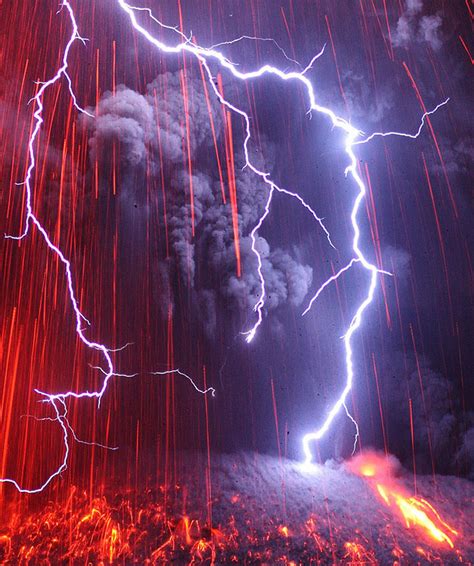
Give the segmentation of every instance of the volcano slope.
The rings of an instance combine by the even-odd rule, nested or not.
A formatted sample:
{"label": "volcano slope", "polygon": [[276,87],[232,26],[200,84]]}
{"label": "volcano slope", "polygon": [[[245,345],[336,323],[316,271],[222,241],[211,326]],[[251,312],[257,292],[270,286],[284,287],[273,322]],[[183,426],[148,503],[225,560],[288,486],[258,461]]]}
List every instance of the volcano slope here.
{"label": "volcano slope", "polygon": [[365,452],[348,462],[303,467],[299,462],[251,453],[212,456],[209,469],[207,455],[189,454],[179,459],[178,481],[166,484],[154,482],[132,488],[108,487],[95,496],[80,487],[61,488],[40,511],[36,500],[22,498],[4,508],[0,539],[0,563],[5,564],[262,564],[398,564],[471,564],[474,560],[474,484],[466,479],[443,476],[414,476],[401,467],[395,459]]}

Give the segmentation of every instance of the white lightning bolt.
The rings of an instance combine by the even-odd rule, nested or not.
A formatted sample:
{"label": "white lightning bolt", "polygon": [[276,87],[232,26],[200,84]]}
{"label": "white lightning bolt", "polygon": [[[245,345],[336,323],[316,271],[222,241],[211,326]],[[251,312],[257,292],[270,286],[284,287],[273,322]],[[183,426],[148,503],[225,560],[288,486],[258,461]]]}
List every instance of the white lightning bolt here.
{"label": "white lightning bolt", "polygon": [[[366,143],[377,136],[394,135],[415,138],[420,134],[426,116],[434,112],[447,101],[437,106],[434,110],[423,115],[421,125],[415,135],[396,132],[376,133],[362,140],[358,139],[362,133],[343,118],[338,116],[330,109],[318,104],[312,84],[305,75],[315,62],[324,53],[324,48],[314,57],[303,71],[283,71],[270,65],[264,65],[255,71],[242,72],[228,59],[214,47],[206,48],[194,44],[177,28],[166,25],[154,17],[150,9],[133,6],[122,0],[118,0],[118,5],[129,17],[134,29],[162,52],[172,54],[187,52],[192,54],[200,61],[207,73],[210,85],[221,104],[244,119],[246,127],[246,134],[243,144],[246,165],[269,186],[269,193],[263,214],[251,233],[252,249],[257,259],[261,294],[254,308],[258,319],[254,326],[245,333],[247,342],[251,342],[263,319],[263,310],[265,303],[265,282],[262,271],[262,260],[256,246],[257,233],[269,213],[273,195],[275,191],[294,198],[311,214],[325,234],[330,245],[334,247],[329,234],[322,220],[299,194],[280,187],[271,180],[268,173],[257,168],[250,160],[248,146],[251,137],[250,119],[247,113],[232,104],[222,96],[215,85],[208,61],[214,61],[227,70],[237,79],[245,81],[268,75],[274,75],[285,81],[298,81],[304,86],[308,97],[308,112],[315,111],[329,118],[334,128],[342,130],[346,135],[344,146],[349,162],[345,170],[345,176],[350,174],[358,189],[351,211],[351,221],[353,229],[352,247],[355,256],[350,263],[322,285],[303,314],[307,313],[316,299],[326,286],[352,267],[355,262],[360,263],[370,276],[370,281],[365,299],[358,307],[344,336],[346,363],[346,384],[340,396],[317,431],[307,434],[302,441],[307,464],[312,461],[312,456],[309,446],[311,441],[321,439],[342,407],[357,428],[357,424],[347,409],[346,398],[351,389],[354,375],[352,360],[351,338],[362,322],[362,315],[373,299],[379,273],[383,273],[365,257],[359,246],[360,230],[357,220],[360,205],[366,194],[365,186],[357,171],[357,162],[353,149],[354,145]],[[28,234],[31,223],[36,228],[51,251],[56,255],[63,265],[68,284],[68,294],[76,319],[76,332],[83,343],[89,348],[101,352],[107,368],[97,367],[104,375],[101,388],[95,391],[69,392],[53,394],[34,390],[53,406],[57,421],[63,431],[64,453],[62,463],[43,484],[34,489],[23,488],[14,479],[0,477],[0,483],[11,483],[21,492],[34,493],[42,491],[52,480],[66,470],[70,450],[69,433],[77,442],[85,442],[78,439],[68,422],[66,400],[70,398],[80,399],[84,398],[97,399],[99,405],[112,376],[133,377],[137,374],[120,374],[115,371],[110,353],[120,350],[111,350],[104,345],[87,339],[81,326],[82,321],[89,322],[80,310],[75,293],[70,262],[63,253],[52,241],[32,209],[32,190],[31,181],[36,164],[35,144],[43,122],[43,95],[46,90],[64,77],[67,81],[71,98],[77,110],[86,113],[78,104],[68,72],[68,55],[75,40],[85,41],[79,34],[73,10],[68,0],[62,0],[61,7],[67,10],[72,26],[72,32],[63,54],[62,65],[51,79],[41,84],[33,100],[37,106],[33,116],[35,125],[28,143],[29,159],[27,172],[23,182],[18,184],[25,186],[26,200],[26,215],[24,232],[19,236],[5,236],[12,239],[22,239]],[[183,40],[175,46],[168,46],[153,36],[137,21],[136,12],[146,13],[158,25],[177,34]],[[200,389],[188,375],[176,369],[163,372],[152,372],[156,375],[175,373],[187,378],[199,393],[215,393],[214,388]]]}
{"label": "white lightning bolt", "polygon": [[[68,72],[68,59],[71,47],[77,39],[85,44],[85,39],[80,36],[74,13],[69,0],[62,0],[60,10],[66,8],[72,27],[72,31],[63,53],[62,64],[52,78],[44,82],[39,83],[39,88],[36,94],[32,99],[36,106],[34,114],[34,127],[28,141],[28,167],[24,181],[18,184],[24,187],[26,199],[26,214],[24,231],[19,236],[5,235],[7,239],[19,240],[27,237],[31,224],[35,227],[52,253],[59,259],[63,266],[67,281],[69,299],[75,313],[76,325],[76,333],[85,346],[93,350],[98,350],[103,356],[107,369],[98,368],[104,375],[102,386],[96,391],[69,392],[53,394],[36,389],[35,392],[43,397],[44,401],[51,404],[56,416],[54,420],[60,425],[63,435],[64,456],[60,465],[38,488],[30,489],[20,486],[16,480],[9,478],[0,478],[0,483],[12,484],[20,492],[33,494],[40,492],[46,488],[52,480],[66,470],[70,451],[69,434],[77,442],[115,450],[115,447],[108,447],[102,444],[83,441],[79,439],[68,421],[66,400],[72,398],[79,399],[88,398],[97,400],[99,406],[110,380],[113,376],[132,377],[128,375],[116,373],[110,353],[123,350],[128,344],[121,348],[113,350],[100,343],[89,340],[85,335],[82,326],[82,321],[91,324],[81,312],[75,292],[71,264],[59,247],[52,242],[47,232],[33,211],[32,202],[32,179],[36,164],[35,143],[39,135],[43,121],[43,96],[46,90],[62,79],[66,79],[73,104],[78,111],[94,117],[78,104],[77,99],[72,87],[72,82]],[[193,385],[196,390],[206,394],[209,390],[214,396],[214,388],[209,388],[204,391],[200,390],[191,378],[177,370],[171,370],[162,374],[177,372],[187,378]]]}
{"label": "white lightning bolt", "polygon": [[[257,270],[260,282],[260,296],[254,308],[257,314],[257,320],[253,327],[244,333],[248,342],[252,341],[263,319],[263,310],[265,303],[265,282],[262,271],[262,260],[256,245],[256,234],[269,214],[274,190],[298,200],[313,216],[325,233],[329,243],[333,246],[330,236],[321,219],[307,203],[298,194],[279,187],[270,179],[269,174],[257,168],[250,160],[248,146],[251,136],[249,115],[223,97],[216,86],[208,63],[214,61],[231,73],[234,78],[244,81],[261,77],[265,75],[274,75],[284,81],[297,81],[304,86],[309,102],[308,112],[315,111],[329,118],[333,126],[346,134],[344,148],[349,161],[345,171],[345,176],[350,175],[357,186],[357,192],[353,203],[350,217],[353,230],[352,248],[355,256],[348,265],[322,285],[303,314],[307,313],[312,304],[327,285],[335,280],[357,262],[369,273],[370,281],[365,299],[360,303],[343,337],[345,351],[346,373],[346,383],[342,392],[319,429],[304,436],[303,445],[306,465],[313,461],[310,446],[312,441],[321,439],[328,430],[336,416],[343,407],[356,428],[355,444],[358,436],[358,425],[350,414],[346,405],[346,400],[352,386],[354,376],[352,342],[352,337],[361,324],[364,312],[373,299],[379,273],[388,273],[380,270],[367,259],[360,248],[360,228],[358,222],[358,216],[360,205],[366,194],[366,188],[357,170],[357,160],[353,149],[355,145],[366,143],[378,136],[400,136],[416,139],[421,132],[426,116],[437,111],[446,101],[439,105],[433,110],[423,115],[418,131],[414,134],[399,132],[376,133],[364,139],[358,139],[363,133],[332,110],[317,103],[315,92],[312,84],[306,74],[313,64],[324,53],[324,48],[314,57],[302,72],[285,71],[267,64],[253,71],[245,72],[239,70],[236,65],[213,47],[206,48],[190,42],[181,32],[164,24],[152,15],[150,10],[134,6],[123,0],[118,0],[119,5],[128,15],[135,30],[162,52],[170,54],[190,53],[200,61],[207,73],[210,85],[221,104],[244,119],[246,127],[246,134],[243,144],[246,165],[269,186],[269,193],[263,213],[251,233],[252,250],[257,259]],[[172,46],[166,44],[155,37],[137,21],[136,12],[147,11],[155,23],[163,28],[175,31],[184,41]]]}

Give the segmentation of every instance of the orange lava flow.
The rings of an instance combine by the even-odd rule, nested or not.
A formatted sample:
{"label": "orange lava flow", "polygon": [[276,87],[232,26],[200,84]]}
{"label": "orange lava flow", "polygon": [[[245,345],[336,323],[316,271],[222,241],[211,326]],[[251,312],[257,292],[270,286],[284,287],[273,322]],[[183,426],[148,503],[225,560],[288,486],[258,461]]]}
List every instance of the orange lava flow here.
{"label": "orange lava flow", "polygon": [[352,471],[366,478],[370,478],[370,483],[387,506],[397,508],[403,518],[407,528],[416,527],[421,529],[433,540],[440,543],[449,545],[450,549],[454,549],[454,539],[459,533],[442,519],[434,507],[423,498],[415,496],[408,496],[402,493],[402,488],[394,485],[394,481],[391,475],[391,465],[384,457],[373,454],[365,455],[355,459],[351,465]]}

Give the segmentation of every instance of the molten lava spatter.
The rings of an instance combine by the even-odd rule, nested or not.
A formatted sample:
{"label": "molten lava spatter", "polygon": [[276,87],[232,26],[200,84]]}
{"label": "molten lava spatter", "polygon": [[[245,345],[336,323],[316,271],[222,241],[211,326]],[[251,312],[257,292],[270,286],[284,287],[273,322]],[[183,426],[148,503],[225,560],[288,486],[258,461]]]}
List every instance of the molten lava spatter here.
{"label": "molten lava spatter", "polygon": [[[191,465],[179,483],[132,489],[109,485],[106,492],[91,497],[87,490],[76,488],[58,493],[58,499],[35,511],[27,511],[24,496],[22,506],[13,507],[4,524],[0,523],[0,563],[41,563],[146,564],[190,564],[299,565],[364,565],[375,564],[399,566],[423,563],[452,564],[472,563],[473,556],[468,539],[458,535],[432,506],[420,498],[409,498],[378,462],[367,465],[367,459],[350,463],[351,473],[345,465],[314,466],[310,473],[302,472],[301,464],[282,459],[242,454],[216,459],[210,473],[213,479],[212,518],[208,513],[203,464]],[[468,530],[472,515],[470,503],[474,492],[472,485],[465,480],[439,476],[438,491],[447,495],[436,499],[443,507],[443,515],[455,517],[459,532]],[[431,498],[436,497],[430,478],[418,476],[419,489]],[[377,489],[377,484],[383,487],[388,503]],[[367,488],[366,481],[372,482],[376,496]],[[429,530],[423,515],[431,522]],[[30,496],[33,503],[39,500]]]}
{"label": "molten lava spatter", "polygon": [[351,470],[367,479],[372,488],[376,491],[384,503],[393,509],[405,523],[408,528],[414,527],[420,529],[432,542],[445,544],[454,549],[455,538],[459,533],[442,519],[434,507],[422,497],[406,495],[401,487],[396,485],[393,475],[393,464],[390,459],[376,454],[365,454],[355,458],[349,465]]}

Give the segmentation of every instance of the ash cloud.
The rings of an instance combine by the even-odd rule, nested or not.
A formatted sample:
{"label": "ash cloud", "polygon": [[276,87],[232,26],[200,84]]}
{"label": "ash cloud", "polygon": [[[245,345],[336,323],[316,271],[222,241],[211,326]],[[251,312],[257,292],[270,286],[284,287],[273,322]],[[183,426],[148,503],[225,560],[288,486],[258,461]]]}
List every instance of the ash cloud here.
{"label": "ash cloud", "polygon": [[[222,201],[221,188],[216,164],[212,125],[223,165],[225,164],[222,109],[217,100],[211,100],[209,108],[201,80],[188,76],[184,82],[183,74],[166,72],[147,85],[145,93],[141,94],[121,85],[114,94],[106,92],[98,103],[97,116],[93,119],[84,116],[83,123],[91,135],[89,143],[90,158],[107,164],[110,159],[112,143],[119,144],[123,179],[120,191],[124,204],[142,200],[140,185],[151,182],[156,185],[153,198],[162,205],[163,198],[157,183],[159,175],[163,175],[166,186],[167,212],[156,220],[162,225],[166,224],[172,257],[157,269],[158,284],[165,294],[159,298],[175,305],[176,299],[172,297],[173,278],[178,277],[197,294],[196,304],[207,333],[215,332],[219,302],[231,303],[235,309],[248,315],[260,295],[260,282],[258,278],[256,257],[252,251],[250,233],[263,212],[269,188],[250,171],[244,169],[245,161],[236,142],[235,169],[242,276],[236,275],[236,260],[231,205]],[[258,247],[262,254],[267,296],[266,310],[271,311],[287,303],[296,306],[301,304],[312,283],[312,269],[297,259],[298,250],[272,249],[270,242],[259,236]],[[252,160],[271,172],[274,149],[268,140],[263,140],[267,160],[254,148]],[[229,202],[227,173],[223,166],[224,184]],[[191,162],[191,169],[188,162],[188,143]],[[191,221],[194,212],[194,237]],[[193,197],[193,212],[191,206],[191,185]],[[188,116],[189,131],[185,128]]]}
{"label": "ash cloud", "polygon": [[214,204],[215,200],[211,187],[210,179],[202,173],[193,174],[189,176],[183,169],[171,183],[171,190],[177,195],[175,204],[171,208],[168,220],[170,239],[175,255],[178,268],[183,278],[187,276],[193,282],[195,277],[195,246],[192,231],[192,209],[188,192],[192,182],[194,218],[194,226],[197,231],[205,216],[205,211]]}
{"label": "ash cloud", "polygon": [[433,466],[437,473],[463,473],[471,476],[474,472],[474,465],[472,448],[474,437],[473,415],[469,414],[464,415],[458,401],[459,395],[453,382],[432,368],[430,361],[422,355],[416,360],[414,355],[401,354],[394,355],[389,367],[385,368],[384,373],[386,381],[385,390],[384,415],[387,425],[389,447],[409,466],[411,462],[411,440],[410,409],[407,401],[411,399],[411,410],[413,421],[413,437],[417,472],[429,473]]}
{"label": "ash cloud", "polygon": [[440,15],[434,15],[430,16],[426,16],[422,17],[419,23],[418,34],[418,42],[425,42],[431,46],[435,50],[439,50],[442,45],[442,34],[441,36],[442,19]]}
{"label": "ash cloud", "polygon": [[[83,123],[92,134],[89,141],[90,157],[94,159],[107,160],[107,153],[113,141],[121,143],[120,155],[124,166],[133,168],[144,165],[147,160],[156,167],[161,162],[168,164],[176,164],[183,161],[186,149],[186,132],[185,119],[186,113],[191,123],[189,134],[190,151],[193,156],[201,149],[212,145],[212,135],[208,109],[201,83],[194,79],[186,79],[186,85],[188,102],[187,111],[182,91],[182,73],[168,73],[163,74],[147,85],[145,94],[139,93],[123,85],[118,86],[115,93],[105,92],[98,104],[97,113],[95,108],[88,108],[88,112],[96,114],[94,118],[83,115]],[[222,132],[222,122],[216,108],[212,107],[211,111],[217,134]]]}
{"label": "ash cloud", "polygon": [[398,20],[396,28],[392,34],[392,42],[395,47],[409,47],[412,43],[426,44],[435,50],[439,50],[442,45],[442,19],[439,14],[429,15],[421,15],[424,6],[422,0],[407,0],[405,11]]}
{"label": "ash cloud", "polygon": [[[132,167],[144,164],[147,153],[146,145],[151,139],[151,129],[153,121],[153,110],[144,96],[120,84],[115,95],[110,92],[106,92],[100,101],[95,118],[85,117],[88,127],[93,133],[89,141],[90,155],[92,160],[100,159],[102,161],[104,157],[103,153],[109,149],[109,142],[117,141],[124,147],[119,156]],[[94,110],[89,108],[89,112]]]}

